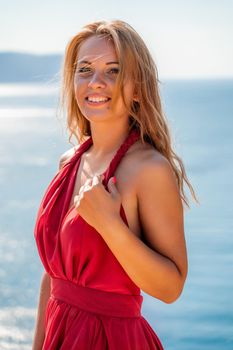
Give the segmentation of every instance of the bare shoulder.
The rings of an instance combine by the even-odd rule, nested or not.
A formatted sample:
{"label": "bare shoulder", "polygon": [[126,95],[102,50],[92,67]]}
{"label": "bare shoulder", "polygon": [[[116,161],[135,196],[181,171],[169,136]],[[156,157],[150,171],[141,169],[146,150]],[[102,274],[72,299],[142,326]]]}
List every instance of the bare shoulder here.
{"label": "bare shoulder", "polygon": [[59,162],[59,169],[61,169],[66,162],[72,158],[72,157],[75,153],[75,152],[79,146],[80,145],[77,145],[73,147],[64,152],[61,156]]}
{"label": "bare shoulder", "polygon": [[166,208],[170,207],[171,212],[182,211],[182,203],[180,195],[180,190],[178,185],[176,176],[173,168],[168,159],[157,150],[151,146],[151,147],[146,149],[139,157],[138,168],[137,174],[135,174],[135,190],[138,200],[142,203],[146,203],[151,206],[153,205],[155,210],[162,210],[162,206],[166,207]]}
{"label": "bare shoulder", "polygon": [[157,150],[153,146],[149,144],[145,144],[143,145],[140,141],[135,147],[129,155],[129,160],[128,162],[129,166],[134,168],[133,177],[132,181],[137,185],[138,189],[144,187],[145,182],[151,181],[154,183],[155,180],[160,181],[165,181],[165,178],[170,178],[174,185],[176,182],[176,178],[172,167],[168,159]]}
{"label": "bare shoulder", "polygon": [[177,184],[176,177],[173,169],[170,163],[167,158],[151,145],[147,144],[144,145],[140,143],[133,153],[131,158],[135,163],[135,168],[134,176],[135,184],[137,183],[140,189],[144,187],[146,184],[149,185],[155,182],[159,185],[167,185],[167,182],[170,182],[173,186]]}

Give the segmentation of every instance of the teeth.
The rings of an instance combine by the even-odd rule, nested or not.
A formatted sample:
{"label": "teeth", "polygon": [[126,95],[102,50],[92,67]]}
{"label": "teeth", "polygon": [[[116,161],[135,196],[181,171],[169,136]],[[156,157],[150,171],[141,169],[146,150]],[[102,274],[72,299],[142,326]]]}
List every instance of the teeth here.
{"label": "teeth", "polygon": [[88,101],[93,102],[106,102],[108,99],[109,98],[99,97],[88,97]]}

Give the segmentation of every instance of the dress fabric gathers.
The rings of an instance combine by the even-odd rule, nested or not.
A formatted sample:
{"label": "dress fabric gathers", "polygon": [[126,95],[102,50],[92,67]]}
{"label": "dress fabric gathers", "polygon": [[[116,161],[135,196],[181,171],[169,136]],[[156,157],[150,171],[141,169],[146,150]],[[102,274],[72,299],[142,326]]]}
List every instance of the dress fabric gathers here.
{"label": "dress fabric gathers", "polygon": [[[161,342],[153,329],[141,313],[143,297],[140,293],[140,289],[127,274],[105,242],[101,235],[78,214],[74,206],[69,207],[82,154],[93,144],[91,136],[76,149],[75,153],[56,174],[50,183],[43,197],[37,214],[34,233],[39,255],[45,270],[51,276],[51,294],[47,304],[45,318],[45,338],[42,350],[164,350]],[[103,184],[108,192],[107,182],[113,175],[119,163],[131,145],[139,139],[139,132],[133,129],[129,133],[117,151],[104,175]],[[127,226],[127,220],[122,204],[119,213]]]}

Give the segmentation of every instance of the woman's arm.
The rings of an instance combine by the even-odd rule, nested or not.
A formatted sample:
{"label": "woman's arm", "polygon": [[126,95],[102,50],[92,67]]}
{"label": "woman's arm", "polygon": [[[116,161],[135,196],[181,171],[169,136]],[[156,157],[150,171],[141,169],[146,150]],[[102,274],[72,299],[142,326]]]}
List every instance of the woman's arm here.
{"label": "woman's arm", "polygon": [[131,279],[146,293],[167,303],[174,302],[182,292],[187,274],[187,268],[188,264],[184,234],[183,213],[183,208],[177,184],[170,163],[163,157],[156,157],[144,162],[136,176],[136,192],[138,200],[138,206],[139,214],[143,229],[148,245],[141,241],[125,224],[118,214],[106,224],[106,220],[100,232],[103,238],[117,259]]}
{"label": "woman's arm", "polygon": [[45,335],[45,313],[48,300],[50,296],[50,276],[45,271],[42,277],[40,291],[39,302],[38,306],[36,323],[33,343],[32,350],[40,350],[42,349]]}

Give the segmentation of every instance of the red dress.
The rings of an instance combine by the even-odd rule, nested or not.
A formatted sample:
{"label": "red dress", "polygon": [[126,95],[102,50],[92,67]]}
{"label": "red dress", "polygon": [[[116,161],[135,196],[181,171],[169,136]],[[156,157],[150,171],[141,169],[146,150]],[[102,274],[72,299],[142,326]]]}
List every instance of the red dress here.
{"label": "red dress", "polygon": [[[39,254],[45,269],[51,278],[51,295],[48,301],[46,310],[44,350],[153,350],[163,350],[162,344],[152,328],[141,314],[141,308],[143,297],[140,293],[140,288],[132,281],[111,251],[100,234],[79,215],[73,205],[68,211],[74,188],[76,177],[82,154],[93,144],[90,136],[85,142],[80,145],[73,156],[55,176],[49,185],[41,202],[38,212],[34,232]],[[132,130],[116,153],[104,175],[103,184],[108,191],[107,184],[109,179],[113,176],[117,166],[128,149],[140,137],[138,131]],[[120,213],[123,220],[128,225],[123,206],[121,205]]]}

